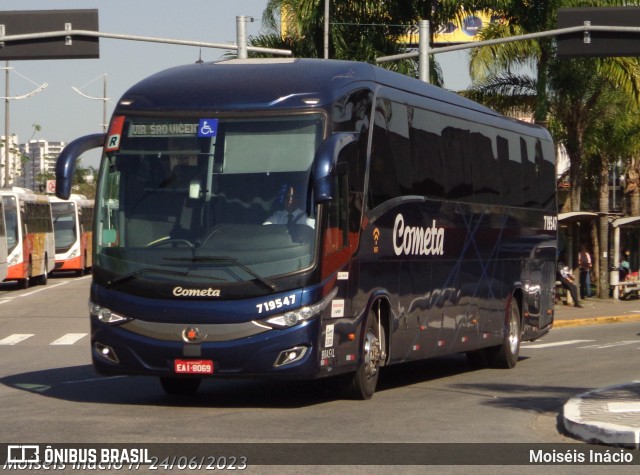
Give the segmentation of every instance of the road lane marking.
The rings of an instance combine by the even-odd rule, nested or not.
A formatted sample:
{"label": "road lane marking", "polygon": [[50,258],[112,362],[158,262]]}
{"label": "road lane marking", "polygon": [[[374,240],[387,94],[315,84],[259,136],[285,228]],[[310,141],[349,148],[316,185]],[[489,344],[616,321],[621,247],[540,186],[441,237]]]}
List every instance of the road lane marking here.
{"label": "road lane marking", "polygon": [[50,343],[50,345],[72,345],[87,335],[87,333],[68,333]]}
{"label": "road lane marking", "polygon": [[75,384],[91,382],[96,382],[105,381],[113,379],[119,379],[129,377],[126,375],[118,375],[114,376],[109,376],[93,378],[78,380],[64,381],[59,384]]}
{"label": "road lane marking", "polygon": [[23,341],[35,335],[33,334],[13,334],[1,340],[0,341],[0,345],[14,345]]}
{"label": "road lane marking", "polygon": [[566,341],[557,342],[551,343],[531,345],[525,345],[521,347],[524,349],[535,349],[553,347],[571,345],[579,343],[591,342],[596,340],[568,340]]}
{"label": "road lane marking", "polygon": [[638,343],[638,340],[634,340],[632,341],[625,341],[615,342],[602,344],[590,345],[577,348],[580,349],[586,349],[593,348],[602,349],[606,348],[622,346],[636,344]]}
{"label": "road lane marking", "polygon": [[59,286],[65,285],[69,283],[71,281],[65,281],[51,285],[47,285],[33,291],[21,294],[16,297],[25,297],[33,295],[40,292],[55,288]]}

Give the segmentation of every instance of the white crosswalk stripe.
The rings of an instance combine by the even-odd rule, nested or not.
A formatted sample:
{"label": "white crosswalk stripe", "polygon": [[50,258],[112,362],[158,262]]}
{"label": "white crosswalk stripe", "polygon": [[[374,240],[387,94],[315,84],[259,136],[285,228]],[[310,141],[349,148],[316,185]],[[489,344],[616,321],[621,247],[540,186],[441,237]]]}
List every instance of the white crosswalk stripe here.
{"label": "white crosswalk stripe", "polygon": [[1,340],[0,341],[0,345],[15,345],[35,335],[33,334],[13,334]]}
{"label": "white crosswalk stripe", "polygon": [[[86,333],[67,333],[48,344],[50,345],[57,346],[72,345],[76,343],[81,340],[89,334]],[[11,346],[19,344],[32,337],[36,334],[12,334],[0,340],[0,346]]]}
{"label": "white crosswalk stripe", "polygon": [[87,335],[87,333],[69,333],[57,339],[50,343],[50,345],[72,345]]}

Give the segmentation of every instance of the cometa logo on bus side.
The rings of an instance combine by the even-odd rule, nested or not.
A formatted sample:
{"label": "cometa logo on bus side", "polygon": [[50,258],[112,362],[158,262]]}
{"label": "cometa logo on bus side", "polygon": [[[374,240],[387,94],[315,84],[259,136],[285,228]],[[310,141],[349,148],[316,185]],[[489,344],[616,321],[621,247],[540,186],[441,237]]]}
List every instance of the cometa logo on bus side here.
{"label": "cometa logo on bus side", "polygon": [[395,253],[398,257],[402,254],[407,255],[444,255],[444,243],[445,229],[436,225],[436,220],[432,220],[432,226],[428,228],[406,226],[403,215],[399,213],[396,217],[393,229],[393,244]]}

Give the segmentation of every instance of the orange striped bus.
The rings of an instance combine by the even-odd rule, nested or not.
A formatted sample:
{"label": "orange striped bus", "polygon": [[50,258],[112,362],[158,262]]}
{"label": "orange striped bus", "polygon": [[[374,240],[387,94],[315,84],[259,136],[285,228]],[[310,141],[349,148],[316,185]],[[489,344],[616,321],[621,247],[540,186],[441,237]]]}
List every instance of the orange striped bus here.
{"label": "orange striped bus", "polygon": [[4,280],[7,274],[7,240],[5,220],[4,209],[4,204],[2,199],[0,199],[0,283]]}
{"label": "orange striped bus", "polygon": [[82,275],[92,267],[92,238],[93,202],[82,195],[72,194],[68,200],[63,200],[56,197],[50,197],[52,210],[55,241],[55,271],[75,271],[78,276]]}
{"label": "orange striped bus", "polygon": [[53,270],[55,263],[55,249],[51,207],[47,196],[34,194],[31,190],[17,187],[0,190],[0,194],[4,202],[8,253],[8,269],[5,281],[18,281],[21,288],[28,288],[31,282],[46,285],[49,272]]}

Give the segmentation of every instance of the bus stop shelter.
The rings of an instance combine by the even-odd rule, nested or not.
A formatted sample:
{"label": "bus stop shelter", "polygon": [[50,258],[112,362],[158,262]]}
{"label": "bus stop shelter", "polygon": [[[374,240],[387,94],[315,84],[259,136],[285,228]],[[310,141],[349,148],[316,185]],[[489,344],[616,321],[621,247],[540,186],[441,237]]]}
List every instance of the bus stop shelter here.
{"label": "bus stop shelter", "polygon": [[633,227],[640,228],[640,216],[625,217],[616,218],[611,221],[611,228],[613,235],[613,265],[610,276],[610,283],[613,289],[613,296],[616,300],[620,298],[620,294],[625,295],[630,291],[638,293],[640,289],[640,285],[638,281],[631,281],[619,282],[619,274],[621,250],[620,245],[620,235],[622,227]]}
{"label": "bus stop shelter", "polygon": [[578,254],[580,235],[578,226],[589,223],[594,219],[598,217],[598,214],[593,212],[580,211],[576,212],[568,212],[558,214],[558,220],[561,232],[564,231],[565,235],[559,237],[564,242],[565,246],[564,250],[566,255],[566,260],[565,264],[571,269],[574,269],[574,255]]}

